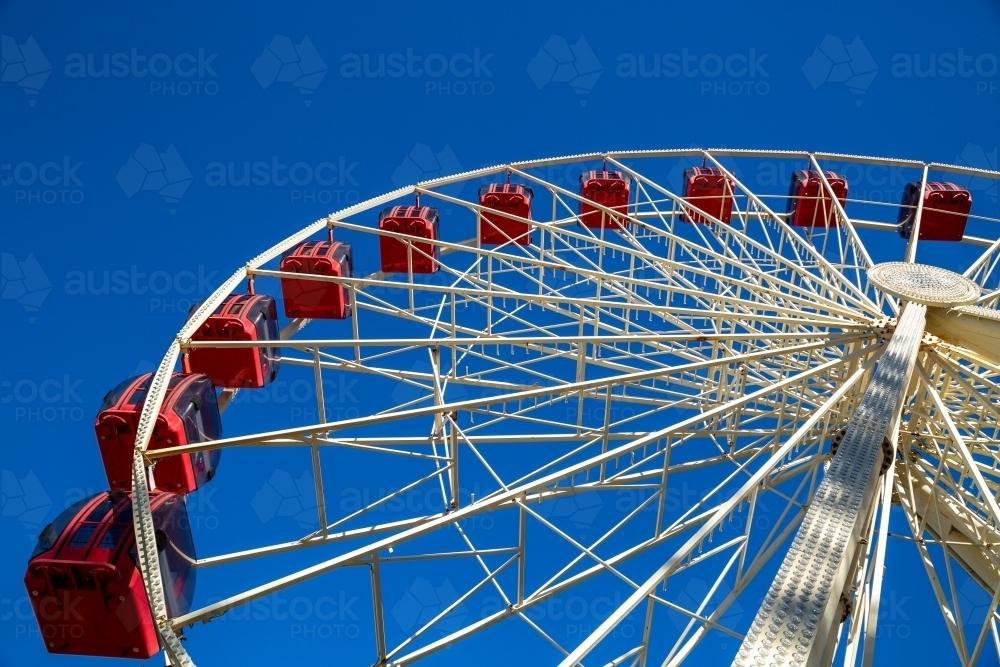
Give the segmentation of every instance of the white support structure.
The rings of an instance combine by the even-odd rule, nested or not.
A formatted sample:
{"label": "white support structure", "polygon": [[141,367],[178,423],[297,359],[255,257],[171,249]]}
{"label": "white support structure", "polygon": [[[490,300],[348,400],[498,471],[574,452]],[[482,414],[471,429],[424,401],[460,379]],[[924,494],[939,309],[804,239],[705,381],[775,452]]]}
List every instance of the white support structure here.
{"label": "white support structure", "polygon": [[[840,204],[824,171],[850,165],[893,167],[925,186],[929,179],[1000,179],[999,172],[905,160],[795,151],[683,149],[595,153],[502,165],[419,183],[346,208],[316,221],[247,262],[206,299],[170,345],[151,383],[138,428],[133,469],[133,508],[138,562],[169,665],[194,665],[180,638],[212,633],[211,619],[275,593],[363,569],[372,589],[365,664],[406,665],[426,660],[476,662],[464,649],[472,636],[492,637],[499,655],[534,664],[809,666],[830,664],[840,646],[844,664],[869,666],[887,648],[876,636],[882,583],[898,548],[916,547],[961,665],[1000,651],[1000,510],[995,499],[1000,486],[1000,233],[963,239],[982,253],[963,276],[915,264],[923,203],[920,197],[902,263],[889,265],[874,239],[897,233],[896,206],[856,199]],[[152,447],[152,431],[172,373],[190,351],[274,346],[268,341],[194,341],[193,334],[225,299],[251,279],[257,292],[279,293],[280,281],[292,278],[342,288],[351,300],[350,322],[292,320],[280,331],[281,370],[309,385],[309,420],[282,420],[275,403],[254,404],[252,389],[223,391],[219,408],[273,424],[216,440]],[[150,503],[158,460],[226,449],[214,486],[230,484],[226,467],[250,448],[304,465],[312,482],[307,502],[316,524],[297,539],[256,530],[242,545],[198,557],[199,585],[211,585],[212,601],[168,619]],[[367,255],[358,265],[375,266],[380,242],[404,243],[411,259],[435,253],[438,272],[325,276],[281,272],[282,253],[328,232]],[[396,567],[445,568],[466,585],[400,634],[390,612],[400,596]],[[782,175],[806,168],[820,173],[823,225],[791,227],[784,186],[755,188],[748,167],[765,163]],[[582,225],[575,174],[599,166],[620,172],[630,183],[627,212],[587,200],[615,224],[595,229]],[[405,232],[380,230],[373,223],[380,208],[414,201],[443,209],[440,237],[419,248]],[[564,595],[611,590],[621,600],[572,638],[541,610]],[[734,211],[728,225],[684,197],[677,174],[698,164],[720,170]],[[480,184],[508,178],[534,189],[531,219],[488,208],[473,194]],[[381,488],[390,469],[395,486],[346,510],[333,501],[339,491],[333,469],[341,460],[366,461],[350,474],[359,488]],[[483,213],[526,226],[530,243],[483,244],[478,237]],[[989,613],[966,629],[955,593],[964,576],[989,593]],[[625,509],[606,510],[581,533],[564,509],[588,502],[610,509],[620,493],[637,499]],[[333,387],[346,376],[364,397],[349,415],[335,409]],[[486,613],[458,617],[456,611],[490,596],[500,604]],[[548,653],[519,657],[518,638],[531,634]],[[441,496],[440,507],[407,505],[415,492]],[[905,516],[911,536],[889,535],[890,515]],[[776,563],[779,570],[756,616],[729,613],[757,607]],[[488,541],[469,526],[488,517],[494,523]],[[261,566],[234,578],[230,569],[250,560]],[[674,495],[692,483],[698,492],[678,504]],[[977,215],[981,228],[999,229],[1000,220]],[[626,621],[638,624],[634,635],[618,632]],[[705,223],[684,222],[694,210]]]}
{"label": "white support structure", "polygon": [[816,666],[829,664],[833,657],[836,630],[847,615],[846,607],[851,597],[848,587],[853,578],[858,543],[864,527],[870,523],[880,468],[890,466],[893,447],[883,444],[892,433],[894,421],[899,418],[924,328],[926,307],[920,304],[908,303],[868,388],[849,425],[824,479],[817,490],[803,524],[795,538],[733,664],[738,667],[755,664],[758,656],[764,657],[764,665]]}

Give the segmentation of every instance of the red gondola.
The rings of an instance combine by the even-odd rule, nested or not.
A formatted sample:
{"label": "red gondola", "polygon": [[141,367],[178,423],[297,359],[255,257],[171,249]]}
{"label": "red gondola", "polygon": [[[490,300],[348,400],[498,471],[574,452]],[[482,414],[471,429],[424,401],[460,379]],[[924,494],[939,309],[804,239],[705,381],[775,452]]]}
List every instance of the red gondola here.
{"label": "red gondola", "polygon": [[[946,182],[928,182],[925,189],[919,236],[919,240],[950,241],[959,241],[963,239],[968,216],[971,210],[972,198],[969,190],[955,184]],[[905,185],[898,217],[900,235],[905,239],[909,239],[912,232],[916,211],[920,196],[920,182],[910,182]]]}
{"label": "red gondola", "polygon": [[[627,226],[628,205],[630,198],[630,179],[619,171],[588,171],[580,176],[580,195],[585,201],[580,201],[580,218],[586,227],[596,229],[607,227]],[[588,201],[596,203],[621,213],[621,216],[610,214],[587,203]]]}
{"label": "red gondola", "polygon": [[[282,279],[281,285],[285,316],[289,318],[344,319],[350,315],[350,291],[340,284],[310,280]],[[353,276],[352,263],[352,248],[349,244],[333,241],[307,241],[299,245],[285,255],[280,264],[280,270],[284,272],[339,277],[349,277]]]}
{"label": "red gondola", "polygon": [[[176,373],[171,377],[149,444],[149,450],[216,440],[223,431],[213,382],[208,376]],[[152,377],[152,373],[123,381],[105,396],[95,423],[95,430],[110,488],[114,490],[131,490],[133,455],[137,426]],[[161,459],[155,464],[154,477],[158,489],[185,494],[194,491],[213,477],[221,455],[219,449],[173,456]]]}
{"label": "red gondola", "polygon": [[[425,242],[412,242],[412,252],[406,243],[401,240],[387,236],[379,236],[380,248],[381,270],[385,273],[409,273],[409,260],[412,255],[412,272],[423,274],[435,273],[438,269],[439,246]],[[439,215],[437,209],[424,206],[392,206],[380,212],[378,226],[380,230],[395,232],[420,239],[439,240]]]}
{"label": "red gondola", "polygon": [[[794,173],[791,180],[787,209],[790,225],[802,227],[837,227],[837,218],[834,212],[835,207],[829,194],[822,181],[818,172],[802,170]],[[848,184],[844,177],[832,171],[825,171],[824,175],[841,206],[845,206],[848,193]]]}
{"label": "red gondola", "polygon": [[[131,497],[126,492],[103,492],[72,505],[43,530],[28,564],[24,581],[46,649],[51,653],[111,657],[150,658],[160,650],[155,623],[137,564],[137,550],[134,538]],[[192,565],[195,553],[185,502],[182,497],[171,493],[153,493],[150,498],[163,587],[168,614],[174,616],[189,611],[194,592],[196,570]]]}
{"label": "red gondola", "polygon": [[[734,183],[724,175],[721,169],[702,167],[691,167],[684,170],[683,197],[687,203],[726,224],[730,224],[734,198]],[[685,222],[707,224],[710,220],[704,216],[685,212],[683,218]]]}
{"label": "red gondola", "polygon": [[[479,200],[482,207],[487,208],[527,219],[531,219],[531,204],[533,197],[533,190],[529,187],[519,184],[502,183],[482,186],[479,190]],[[502,244],[512,242],[521,245],[531,245],[531,224],[483,211],[480,216],[480,244]]]}
{"label": "red gondola", "polygon": [[[235,294],[228,297],[206,320],[192,336],[192,341],[277,341],[279,337],[275,300],[267,295]],[[203,373],[211,377],[216,386],[231,388],[260,388],[269,383],[276,377],[279,365],[279,355],[277,347],[254,347],[250,348],[195,348],[189,354],[190,371],[196,373]],[[189,317],[196,311],[200,304],[195,304],[189,313]]]}

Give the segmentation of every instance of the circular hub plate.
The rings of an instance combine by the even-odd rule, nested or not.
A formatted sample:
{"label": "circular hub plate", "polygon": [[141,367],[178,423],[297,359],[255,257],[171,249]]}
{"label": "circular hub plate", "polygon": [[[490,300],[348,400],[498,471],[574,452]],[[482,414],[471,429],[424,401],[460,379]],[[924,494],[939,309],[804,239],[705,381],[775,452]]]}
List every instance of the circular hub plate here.
{"label": "circular hub plate", "polygon": [[882,292],[899,298],[933,307],[952,307],[973,303],[980,297],[981,291],[977,284],[957,273],[937,267],[927,265],[902,262],[888,262],[876,265],[868,271],[868,277]]}

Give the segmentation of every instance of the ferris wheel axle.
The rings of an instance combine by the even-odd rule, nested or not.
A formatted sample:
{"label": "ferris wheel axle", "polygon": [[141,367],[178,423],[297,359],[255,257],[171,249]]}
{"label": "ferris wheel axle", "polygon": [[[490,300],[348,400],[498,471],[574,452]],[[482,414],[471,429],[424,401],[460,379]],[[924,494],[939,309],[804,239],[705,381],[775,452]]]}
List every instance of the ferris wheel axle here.
{"label": "ferris wheel axle", "polygon": [[848,615],[851,602],[849,584],[857,564],[858,540],[870,520],[878,481],[883,440],[892,434],[901,412],[904,396],[924,331],[926,305],[908,302],[886,351],[833,459],[830,467],[734,661],[734,667],[745,667],[756,664],[797,667],[829,664],[836,642],[830,640],[838,626]]}

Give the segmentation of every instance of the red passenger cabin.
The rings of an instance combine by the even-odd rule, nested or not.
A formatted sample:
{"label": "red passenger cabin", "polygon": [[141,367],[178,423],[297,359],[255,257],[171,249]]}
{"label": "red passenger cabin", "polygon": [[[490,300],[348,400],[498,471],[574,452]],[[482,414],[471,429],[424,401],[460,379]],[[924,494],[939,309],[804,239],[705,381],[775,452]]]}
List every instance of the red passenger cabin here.
{"label": "red passenger cabin", "polygon": [[[285,316],[289,318],[334,319],[344,319],[350,315],[350,291],[343,285],[332,282],[283,278],[281,285]],[[306,241],[284,255],[280,265],[281,272],[338,277],[352,277],[352,248],[349,244],[333,241]]]}
{"label": "red passenger cabin", "polygon": [[[380,247],[381,269],[383,273],[399,273],[408,274],[410,270],[410,259],[412,259],[412,273],[417,274],[426,274],[435,273],[438,269],[439,246],[431,243],[415,241],[409,244],[400,239],[379,235]],[[437,209],[424,206],[392,206],[380,212],[378,225],[380,230],[394,232],[415,238],[435,241],[439,239],[439,215]]]}
{"label": "red passenger cabin", "polygon": [[[794,226],[803,227],[836,227],[838,223],[833,202],[817,171],[801,170],[794,173],[791,180],[787,210],[789,223]],[[822,172],[841,206],[845,207],[848,191],[848,184],[844,177],[832,171]]]}
{"label": "red passenger cabin", "polygon": [[[215,389],[211,379],[204,375],[188,375],[176,373],[171,377],[149,444],[150,450],[217,440],[222,431]],[[152,373],[123,381],[105,396],[95,423],[95,430],[110,489],[131,491],[133,455],[137,428],[143,405],[151,383]],[[158,489],[184,494],[192,492],[213,478],[221,456],[220,450],[205,451],[160,458],[154,468],[154,478]]]}
{"label": "red passenger cabin", "polygon": [[[729,225],[731,219],[734,199],[734,184],[720,169],[703,167],[692,167],[685,169],[683,179],[683,198],[689,205]],[[683,216],[683,221],[705,224],[710,222],[708,217],[686,211]]]}
{"label": "red passenger cabin", "polygon": [[[275,299],[267,295],[235,294],[228,297],[206,320],[192,336],[192,341],[277,341],[279,338]],[[278,347],[244,347],[240,348],[197,348],[189,351],[190,372],[202,373],[211,377],[216,386],[230,388],[259,388],[269,383],[276,377],[279,364]],[[190,309],[189,318],[201,305],[197,304]]]}
{"label": "red passenger cabin", "polygon": [[[586,228],[597,229],[608,227],[613,228],[627,226],[628,207],[630,199],[630,179],[620,172],[602,170],[585,172],[580,177],[580,195],[584,201],[580,201],[580,218]],[[610,214],[588,203],[593,202],[613,210],[621,215]]]}
{"label": "red passenger cabin", "polygon": [[[155,623],[137,564],[137,549],[134,536],[131,495],[122,492],[103,492],[73,504],[43,530],[28,565],[24,581],[45,646],[49,653],[110,657],[150,658],[160,651]],[[174,616],[188,612],[193,598],[196,569],[191,565],[195,553],[185,501],[174,493],[154,493],[150,497],[161,574],[168,614]]]}
{"label": "red passenger cabin", "polygon": [[[519,184],[487,184],[479,189],[479,200],[482,207],[527,219],[531,219],[531,204],[533,197],[533,190],[529,187]],[[485,211],[480,213],[480,243],[484,245],[491,244],[497,245],[512,242],[521,245],[531,245],[531,228],[530,224]]]}
{"label": "red passenger cabin", "polygon": [[[948,182],[927,182],[926,186],[919,233],[919,240],[950,241],[959,241],[963,239],[968,216],[972,205],[971,193],[965,188]],[[898,219],[900,235],[905,239],[910,239],[920,197],[920,182],[909,182],[904,188]]]}

